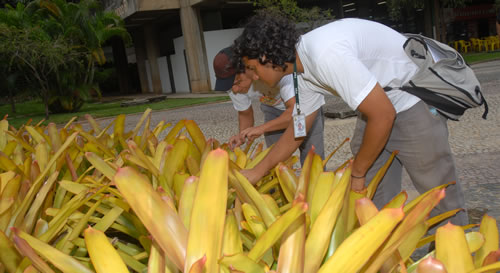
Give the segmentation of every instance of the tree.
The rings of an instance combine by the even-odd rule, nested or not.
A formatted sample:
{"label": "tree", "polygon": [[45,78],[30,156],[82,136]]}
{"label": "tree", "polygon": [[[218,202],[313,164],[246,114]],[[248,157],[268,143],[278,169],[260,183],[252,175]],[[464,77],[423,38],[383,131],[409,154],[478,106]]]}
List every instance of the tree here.
{"label": "tree", "polygon": [[447,42],[447,31],[445,19],[443,15],[443,8],[452,8],[463,7],[467,3],[473,2],[470,0],[441,0],[437,1],[431,0],[389,0],[387,3],[389,17],[394,21],[404,21],[404,19],[412,16],[415,12],[415,10],[423,10],[423,19],[425,27],[423,33],[423,34],[443,42]]}
{"label": "tree", "polygon": [[[388,0],[387,4],[389,15],[393,20],[397,20],[401,19],[401,16],[406,12],[412,12],[416,9],[423,9],[427,6],[428,7],[433,4],[434,4],[434,0]],[[464,6],[466,2],[472,2],[472,0],[439,0],[439,5],[443,7],[460,7]]]}
{"label": "tree", "polygon": [[78,61],[81,57],[78,52],[74,51],[63,37],[59,37],[56,39],[52,39],[40,27],[18,28],[4,25],[0,25],[0,38],[3,42],[0,45],[0,55],[4,56],[10,56],[8,61],[9,67],[18,66],[24,71],[28,73],[37,84],[40,89],[40,94],[45,106],[45,117],[49,118],[49,103],[51,92],[54,87],[52,83],[53,78],[57,76],[58,72]]}
{"label": "tree", "polygon": [[307,31],[332,20],[334,18],[332,15],[330,10],[324,10],[317,7],[307,8],[303,8],[299,7],[296,0],[252,0],[255,6],[259,7],[258,8],[257,12],[275,13],[288,18],[295,22],[305,24],[305,26],[301,26],[303,31]]}
{"label": "tree", "polygon": [[[10,73],[9,69],[6,65],[2,65],[2,67],[0,67],[0,95],[4,92],[6,92],[7,97],[10,104],[12,113],[16,113],[15,101],[14,96],[14,91],[19,74],[17,73]],[[5,64],[8,62],[3,63]]]}
{"label": "tree", "polygon": [[14,6],[16,5],[18,1],[16,0],[0,0],[0,8],[2,8],[6,6],[7,5]]}
{"label": "tree", "polygon": [[[7,97],[11,105],[11,110],[14,114],[16,111],[14,93],[19,90],[19,82],[23,75],[23,72],[19,70],[19,66],[13,65],[12,66],[10,49],[12,48],[6,39],[0,39],[0,86],[2,95]],[[11,5],[17,1],[7,1],[5,2],[0,2],[1,6],[6,8],[0,9],[0,33],[4,33],[6,35],[11,31],[7,29],[11,26],[19,28],[30,26],[32,21],[34,9],[29,6],[27,10],[25,5],[19,2],[14,9]]]}
{"label": "tree", "polygon": [[[14,8],[8,4],[5,9],[0,9],[0,20],[10,32],[3,33],[4,37],[10,39],[14,42],[24,43],[40,50],[36,52],[25,47],[18,48],[14,54],[3,55],[9,57],[9,73],[13,72],[12,68],[26,69],[26,74],[32,75],[31,79],[42,89],[42,98],[51,112],[73,112],[78,110],[89,97],[91,93],[100,94],[98,87],[94,82],[95,65],[103,65],[106,61],[102,46],[112,37],[120,37],[126,41],[131,41],[122,19],[113,13],[104,11],[96,0],[83,0],[75,3],[64,0],[35,0],[26,5],[19,3]],[[15,49],[5,45],[4,52]],[[11,33],[23,34],[17,38]],[[48,48],[40,48],[40,44]],[[6,43],[7,39],[0,42]],[[60,59],[63,53],[64,58]],[[57,47],[58,52],[54,51]]]}

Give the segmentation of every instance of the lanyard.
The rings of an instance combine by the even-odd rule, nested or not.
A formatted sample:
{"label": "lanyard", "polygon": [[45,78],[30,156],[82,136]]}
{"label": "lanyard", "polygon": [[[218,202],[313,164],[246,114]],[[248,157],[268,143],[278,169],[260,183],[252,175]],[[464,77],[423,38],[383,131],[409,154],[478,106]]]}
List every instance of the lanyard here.
{"label": "lanyard", "polygon": [[299,100],[299,91],[298,87],[297,72],[297,66],[295,61],[294,63],[294,69],[293,76],[294,88],[296,103],[297,114],[299,115],[301,114]]}

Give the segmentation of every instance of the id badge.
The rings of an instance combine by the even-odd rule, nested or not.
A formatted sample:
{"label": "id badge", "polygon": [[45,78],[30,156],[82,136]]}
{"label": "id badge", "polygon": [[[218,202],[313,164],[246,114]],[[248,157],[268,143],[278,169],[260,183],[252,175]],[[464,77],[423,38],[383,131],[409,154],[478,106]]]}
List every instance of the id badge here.
{"label": "id badge", "polygon": [[296,138],[305,137],[306,135],[306,123],[305,116],[304,114],[301,114],[297,115],[293,115],[294,129],[294,137]]}

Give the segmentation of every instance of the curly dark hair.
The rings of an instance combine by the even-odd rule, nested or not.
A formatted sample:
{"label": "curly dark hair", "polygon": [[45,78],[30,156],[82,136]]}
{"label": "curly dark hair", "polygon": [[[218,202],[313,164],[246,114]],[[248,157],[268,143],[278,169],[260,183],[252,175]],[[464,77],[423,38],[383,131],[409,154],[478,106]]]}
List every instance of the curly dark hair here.
{"label": "curly dark hair", "polygon": [[258,59],[261,64],[271,63],[276,66],[280,66],[284,69],[288,68],[285,62],[291,63],[295,62],[295,46],[299,39],[299,34],[294,23],[286,18],[275,13],[258,13],[250,18],[248,22],[245,24],[243,33],[235,40],[232,48],[234,53],[233,60],[233,64],[240,71],[245,70],[242,66],[241,58],[246,57],[250,59]]}

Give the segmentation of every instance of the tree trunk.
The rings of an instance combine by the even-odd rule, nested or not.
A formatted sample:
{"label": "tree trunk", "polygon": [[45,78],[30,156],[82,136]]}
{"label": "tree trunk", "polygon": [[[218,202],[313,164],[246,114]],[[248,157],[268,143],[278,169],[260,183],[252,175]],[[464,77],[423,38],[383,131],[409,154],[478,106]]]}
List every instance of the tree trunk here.
{"label": "tree trunk", "polygon": [[45,119],[48,120],[49,118],[49,112],[48,99],[48,95],[46,95],[44,100],[45,102]]}
{"label": "tree trunk", "polygon": [[94,61],[92,61],[91,65],[90,76],[88,81],[87,84],[92,85],[94,80],[95,68]]}
{"label": "tree trunk", "polygon": [[91,65],[93,62],[92,55],[89,56],[88,66],[87,64],[87,69],[86,69],[87,71],[85,75],[84,82],[84,84],[88,84],[89,82],[89,75],[91,72]]}
{"label": "tree trunk", "polygon": [[9,96],[9,100],[11,105],[12,113],[16,113],[15,102],[14,97],[12,93],[12,88],[8,86],[7,88],[8,90]]}
{"label": "tree trunk", "polygon": [[0,72],[5,74],[1,76],[2,78],[0,81],[0,88],[6,89],[8,93],[7,96],[8,96],[8,100],[11,105],[11,111],[12,113],[16,113],[15,102],[14,98],[13,89],[15,88],[16,78],[17,78],[16,74],[10,73],[12,74],[8,74],[7,71]]}
{"label": "tree trunk", "polygon": [[45,109],[45,119],[48,120],[49,118],[49,90],[46,90],[42,85],[42,93]]}

